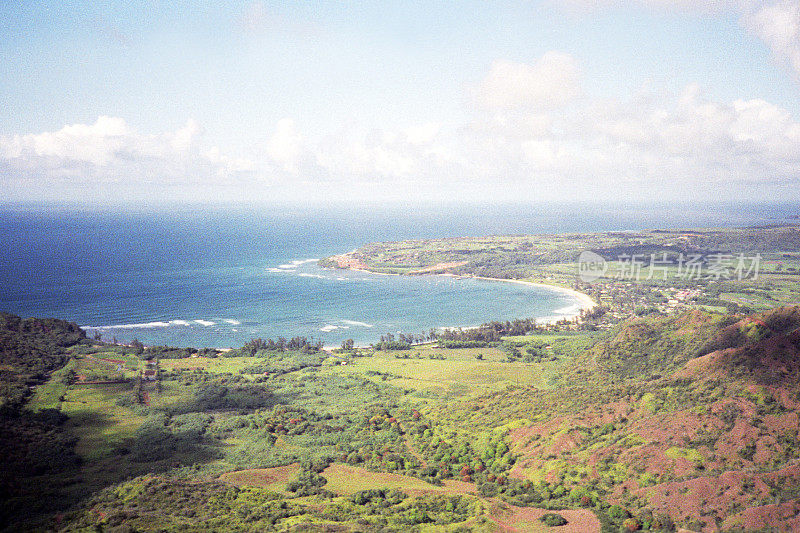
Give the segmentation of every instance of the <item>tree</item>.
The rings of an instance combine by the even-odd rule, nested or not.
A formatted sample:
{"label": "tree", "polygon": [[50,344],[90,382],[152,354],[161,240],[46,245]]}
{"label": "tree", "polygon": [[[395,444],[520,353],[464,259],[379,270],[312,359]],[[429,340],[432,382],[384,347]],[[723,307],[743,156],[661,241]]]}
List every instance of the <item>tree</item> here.
{"label": "tree", "polygon": [[144,351],[144,346],[138,339],[134,338],[131,342],[130,344],[131,346],[134,350],[135,355],[140,356]]}
{"label": "tree", "polygon": [[551,527],[555,527],[565,525],[568,523],[564,517],[559,514],[555,513],[546,513],[540,517],[540,521],[546,525]]}

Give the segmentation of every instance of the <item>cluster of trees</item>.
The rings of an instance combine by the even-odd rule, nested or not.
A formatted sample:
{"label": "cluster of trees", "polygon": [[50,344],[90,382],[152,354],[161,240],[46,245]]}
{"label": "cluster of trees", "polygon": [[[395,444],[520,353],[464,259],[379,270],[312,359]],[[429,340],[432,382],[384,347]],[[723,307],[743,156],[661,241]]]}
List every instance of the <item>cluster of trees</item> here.
{"label": "cluster of trees", "polygon": [[[485,497],[498,497],[507,502],[519,506],[530,506],[553,510],[568,509],[578,507],[591,508],[600,521],[604,531],[637,531],[641,529],[655,531],[675,531],[675,523],[667,515],[655,515],[648,509],[641,509],[635,514],[628,509],[617,504],[610,504],[602,499],[600,495],[604,492],[599,490],[590,483],[580,486],[569,487],[563,484],[544,481],[534,482],[529,480],[507,479],[502,483],[495,481],[487,481],[479,485],[479,492]],[[557,526],[567,524],[566,520],[557,513],[546,513],[541,519],[548,526]]]}
{"label": "cluster of trees", "polygon": [[288,340],[283,337],[279,337],[275,340],[270,338],[265,340],[261,338],[256,338],[252,339],[238,350],[228,352],[228,356],[237,356],[241,355],[254,356],[259,352],[276,352],[295,351],[308,354],[320,352],[323,348],[324,344],[322,340],[309,339],[303,336],[295,336]]}
{"label": "cluster of trees", "polygon": [[272,392],[261,384],[253,384],[246,381],[238,382],[230,378],[223,377],[212,381],[200,384],[195,388],[193,401],[191,407],[191,411],[205,411],[221,409],[254,409],[269,406],[274,400]]}
{"label": "cluster of trees", "polygon": [[319,495],[333,497],[333,493],[324,489],[324,485],[327,484],[327,479],[318,473],[311,470],[305,470],[300,473],[296,479],[287,484],[286,490],[300,497],[304,496]]}
{"label": "cluster of trees", "polygon": [[476,439],[468,440],[443,436],[419,411],[413,410],[410,419],[405,422],[408,434],[412,437],[415,448],[421,451],[428,465],[414,474],[430,483],[439,484],[445,479],[458,479],[479,484],[487,483],[506,484],[508,472],[515,462],[515,458],[505,441],[503,434],[494,434]]}
{"label": "cluster of trees", "polygon": [[308,507],[282,497],[278,494],[260,489],[240,488],[219,482],[202,482],[158,476],[150,474],[105,489],[92,496],[83,507],[67,516],[62,527],[69,530],[88,530],[141,531],[150,530],[171,531],[196,530],[275,531],[282,520],[305,514]]}
{"label": "cluster of trees", "polygon": [[[193,413],[177,416],[173,416],[168,413],[158,411],[151,413],[144,422],[136,431],[133,439],[117,450],[119,454],[126,455],[132,461],[138,463],[153,463],[166,462],[170,463],[183,460],[208,460],[219,457],[219,453],[215,447],[210,445],[205,435],[206,429],[213,418],[209,415],[198,413]],[[161,465],[149,465],[150,470]]]}
{"label": "cluster of trees", "polygon": [[[380,337],[380,342],[372,346],[376,349],[387,350],[408,349],[414,345],[429,342],[437,342],[438,347],[447,348],[476,348],[499,344],[505,336],[520,336],[532,333],[546,331],[544,327],[537,324],[534,318],[487,322],[475,328],[459,329],[448,328],[440,330],[432,329],[426,334],[410,334],[400,333],[396,335],[388,333]],[[606,309],[596,308],[601,311],[593,311],[592,318],[598,318],[605,313]],[[342,348],[345,349],[344,342]]]}
{"label": "cluster of trees", "polygon": [[377,515],[388,517],[389,520],[380,520],[375,524],[380,526],[395,525],[413,526],[419,524],[433,524],[441,526],[467,520],[480,514],[481,510],[480,506],[475,498],[458,495],[454,496],[430,495],[422,497],[410,498],[403,491],[384,489],[370,489],[355,493],[350,499],[353,504],[358,506],[357,511],[363,516]]}
{"label": "cluster of trees", "polygon": [[373,349],[381,351],[389,351],[408,350],[413,346],[409,343],[397,340],[383,340],[378,343],[373,345]]}
{"label": "cluster of trees", "polygon": [[515,362],[521,360],[527,363],[531,363],[555,360],[558,358],[550,346],[545,341],[531,341],[527,342],[513,341],[506,341],[501,344],[501,349],[506,353],[506,362]]}
{"label": "cluster of trees", "polygon": [[445,340],[443,339],[438,341],[437,346],[441,348],[449,349],[472,348],[479,348],[486,347],[489,343],[485,341],[473,340]]}
{"label": "cluster of trees", "polygon": [[160,358],[165,359],[179,359],[188,358],[195,355],[201,357],[216,358],[223,352],[213,348],[206,348],[198,349],[189,347],[183,348],[164,346],[150,346],[146,347],[135,338],[130,345],[135,354],[146,360],[156,359]]}
{"label": "cluster of trees", "polygon": [[381,335],[380,340],[378,343],[372,345],[373,349],[386,351],[395,350],[405,350],[409,349],[414,345],[424,343],[429,338],[423,334],[421,335],[398,333],[396,337],[393,333],[388,333],[384,335]]}
{"label": "cluster of trees", "polygon": [[300,435],[310,431],[320,432],[329,431],[339,431],[343,428],[338,425],[330,425],[329,419],[304,410],[281,405],[268,410],[260,409],[250,414],[230,417],[210,428],[216,438],[223,439],[231,438],[237,431],[244,429],[263,438],[267,433],[271,438],[279,435]]}
{"label": "cluster of trees", "polygon": [[[139,353],[142,358],[146,360],[149,360],[157,358],[162,359],[181,359],[188,358],[198,353],[198,350],[193,348],[182,348],[166,346],[151,346],[146,348],[142,347]],[[135,351],[137,349],[133,344],[133,342],[139,342],[134,340],[131,344]]]}
{"label": "cluster of trees", "polygon": [[542,330],[536,323],[535,319],[530,318],[526,319],[518,319],[507,321],[494,321],[483,324],[476,328],[464,329],[447,329],[437,332],[432,330],[432,336],[441,347],[455,348],[464,347],[484,347],[492,343],[500,343],[503,336],[519,336]]}

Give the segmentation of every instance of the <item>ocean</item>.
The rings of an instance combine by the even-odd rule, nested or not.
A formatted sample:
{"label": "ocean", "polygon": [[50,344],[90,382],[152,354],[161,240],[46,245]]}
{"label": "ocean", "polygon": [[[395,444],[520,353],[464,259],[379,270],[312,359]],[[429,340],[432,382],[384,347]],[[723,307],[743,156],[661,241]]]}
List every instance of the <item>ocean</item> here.
{"label": "ocean", "polygon": [[137,209],[87,208],[56,206],[7,206],[0,208],[0,310],[24,316],[55,317],[73,321],[108,340],[126,342],[136,338],[147,344],[220,348],[240,346],[252,338],[305,336],[323,340],[326,346],[336,346],[349,337],[362,346],[376,341],[385,333],[421,333],[438,327],[466,327],[497,319],[549,318],[573,314],[578,302],[569,295],[552,290],[509,283],[438,276],[401,277],[319,268],[316,259],[352,250],[365,243],[377,241],[496,234],[551,233],[686,227],[734,226],[780,222],[800,213],[797,205],[591,205],[574,203],[531,205],[390,205],[323,207],[249,206],[169,206]]}

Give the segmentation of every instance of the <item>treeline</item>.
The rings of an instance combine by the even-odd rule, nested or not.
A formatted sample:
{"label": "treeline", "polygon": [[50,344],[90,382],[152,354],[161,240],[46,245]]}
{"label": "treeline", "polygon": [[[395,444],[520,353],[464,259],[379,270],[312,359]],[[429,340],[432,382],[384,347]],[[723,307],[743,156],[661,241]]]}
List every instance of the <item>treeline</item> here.
{"label": "treeline", "polygon": [[261,338],[254,338],[229,356],[247,355],[245,356],[254,356],[259,352],[281,352],[290,351],[299,352],[307,354],[318,353],[323,349],[324,345],[322,340],[309,339],[303,336],[295,336],[288,340],[282,336],[274,340],[270,338],[265,340]]}
{"label": "treeline", "polygon": [[212,348],[204,348],[200,349],[189,347],[184,348],[161,345],[157,346],[145,346],[135,338],[130,345],[135,354],[146,360],[157,359],[181,359],[195,356],[212,358],[221,356],[226,357],[255,356],[260,352],[298,352],[306,354],[312,354],[320,352],[323,348],[323,341],[311,339],[303,336],[297,336],[290,339],[279,337],[275,340],[258,338],[251,339],[239,349],[224,351]]}
{"label": "treeline", "polygon": [[279,375],[309,367],[320,367],[328,354],[318,353],[307,354],[299,352],[285,352],[287,353],[275,354],[268,358],[261,358],[259,363],[239,369],[240,374],[249,374],[253,375],[262,374],[268,374]]}
{"label": "treeline", "polygon": [[393,333],[388,333],[380,337],[380,341],[372,346],[375,350],[390,351],[407,350],[416,344],[421,344],[429,340],[433,334],[433,330],[431,330],[431,335],[419,334],[421,335],[413,334],[398,333],[396,337]]}
{"label": "treeline", "polygon": [[477,328],[463,329],[446,329],[440,332],[435,332],[434,337],[440,347],[449,348],[465,348],[484,347],[491,343],[500,343],[503,336],[519,336],[543,329],[537,325],[535,319],[529,318],[527,319],[517,319],[509,321],[494,321],[483,324]]}
{"label": "treeline", "polygon": [[399,333],[395,336],[391,332],[381,336],[379,342],[372,345],[375,350],[407,350],[413,346],[427,342],[436,342],[440,348],[472,348],[485,347],[491,343],[501,343],[504,336],[520,336],[536,331],[543,331],[542,327],[538,326],[533,318],[502,321],[494,321],[483,324],[476,328],[458,329],[445,329],[441,330],[431,329],[428,333],[416,334]]}
{"label": "treeline", "polygon": [[201,357],[208,357],[212,358],[220,355],[221,351],[211,348],[204,348],[199,350],[195,348],[181,348],[166,346],[151,346],[145,348],[139,354],[142,358],[147,360],[156,359],[179,359],[188,358],[194,355]]}

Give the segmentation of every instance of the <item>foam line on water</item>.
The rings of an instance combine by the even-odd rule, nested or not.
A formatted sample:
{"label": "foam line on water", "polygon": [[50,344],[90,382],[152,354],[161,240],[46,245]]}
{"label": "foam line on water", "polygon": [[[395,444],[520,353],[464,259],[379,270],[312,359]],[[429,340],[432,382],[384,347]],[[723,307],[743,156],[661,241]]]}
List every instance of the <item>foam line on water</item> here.
{"label": "foam line on water", "polygon": [[312,259],[293,260],[288,263],[282,264],[277,267],[279,269],[295,269],[299,266],[307,263],[314,262],[320,260],[316,258],[310,258]]}
{"label": "foam line on water", "polygon": [[356,326],[370,328],[374,327],[374,325],[363,322],[351,320],[342,320],[339,322],[352,326]]}

